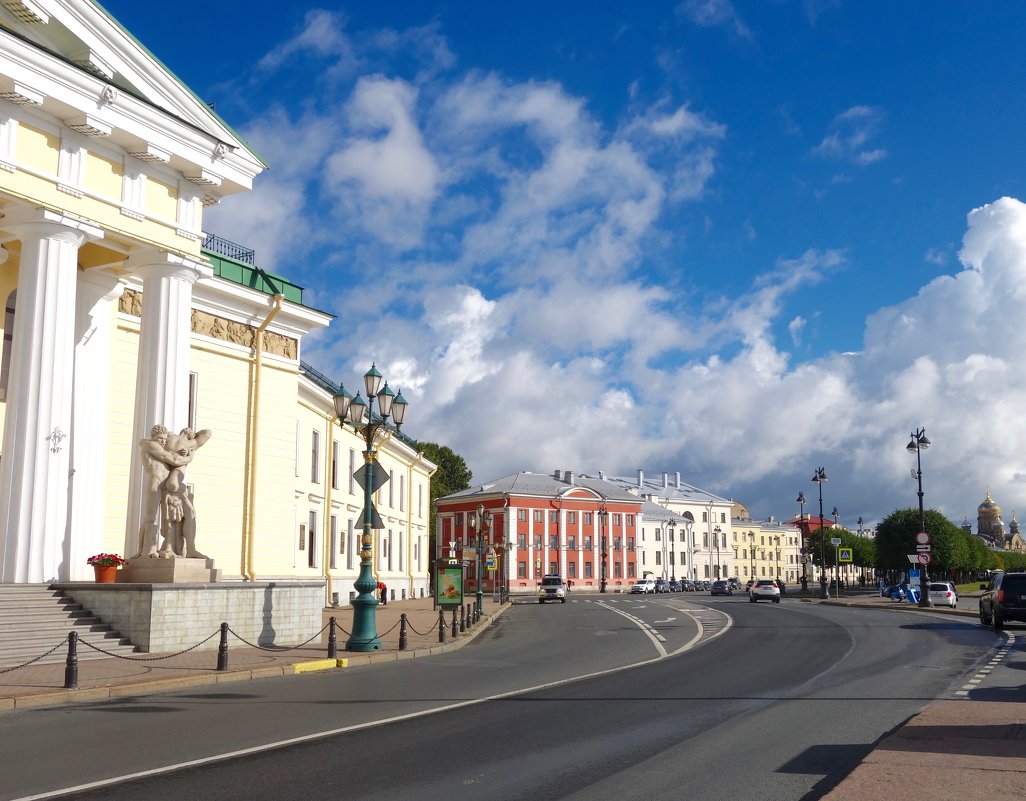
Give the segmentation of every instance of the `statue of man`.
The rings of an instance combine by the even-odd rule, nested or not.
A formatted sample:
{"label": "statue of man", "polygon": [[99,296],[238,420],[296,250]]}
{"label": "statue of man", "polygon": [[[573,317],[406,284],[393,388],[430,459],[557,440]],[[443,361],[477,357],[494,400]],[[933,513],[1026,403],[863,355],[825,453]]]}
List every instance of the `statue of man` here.
{"label": "statue of man", "polygon": [[[206,430],[195,433],[185,428],[180,435],[171,435],[163,425],[153,425],[150,437],[138,442],[146,475],[143,492],[143,515],[140,527],[140,550],[133,558],[158,557],[164,558],[195,553],[195,513],[191,497],[185,488],[183,468],[191,462],[197,449],[209,439],[213,432]],[[158,542],[162,534],[165,541],[158,552]]]}

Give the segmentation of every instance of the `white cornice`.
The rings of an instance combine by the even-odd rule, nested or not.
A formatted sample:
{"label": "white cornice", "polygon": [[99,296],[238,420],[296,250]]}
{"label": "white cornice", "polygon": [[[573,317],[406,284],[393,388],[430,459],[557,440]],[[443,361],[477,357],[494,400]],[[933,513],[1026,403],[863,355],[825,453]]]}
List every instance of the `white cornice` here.
{"label": "white cornice", "polygon": [[[193,286],[193,304],[196,309],[221,317],[250,325],[260,325],[270,311],[271,296],[216,276],[202,279]],[[276,315],[268,330],[298,339],[315,330],[326,327],[331,322],[332,316],[285,300],[280,312]]]}
{"label": "white cornice", "polygon": [[16,91],[18,95],[41,100],[41,107],[60,121],[79,121],[84,114],[96,116],[112,129],[108,141],[115,142],[129,152],[137,153],[149,150],[168,153],[170,165],[184,175],[200,176],[213,183],[219,180],[218,192],[222,195],[251,189],[253,178],[264,169],[258,159],[227,130],[214,132],[198,128],[169,112],[151,105],[124,91],[111,91],[110,83],[12,35],[0,27],[0,81],[5,91]]}

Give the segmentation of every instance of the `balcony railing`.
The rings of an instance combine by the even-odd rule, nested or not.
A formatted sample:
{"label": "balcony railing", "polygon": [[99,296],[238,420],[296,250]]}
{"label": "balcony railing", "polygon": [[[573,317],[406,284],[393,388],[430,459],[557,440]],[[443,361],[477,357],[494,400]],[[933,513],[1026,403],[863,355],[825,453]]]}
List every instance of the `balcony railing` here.
{"label": "balcony railing", "polygon": [[255,266],[255,250],[243,246],[214,234],[207,234],[202,245],[203,249]]}

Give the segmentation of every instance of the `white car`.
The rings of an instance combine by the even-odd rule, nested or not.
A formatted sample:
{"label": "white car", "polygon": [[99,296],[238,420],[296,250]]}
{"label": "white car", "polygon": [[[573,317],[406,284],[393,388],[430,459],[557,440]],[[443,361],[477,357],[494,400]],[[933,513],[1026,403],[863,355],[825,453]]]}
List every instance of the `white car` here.
{"label": "white car", "polygon": [[956,589],[951,582],[943,581],[945,582],[930,582],[928,586],[929,595],[929,599],[932,604],[936,606],[946,606],[952,608],[956,608],[958,598]]}
{"label": "white car", "polygon": [[656,587],[655,580],[650,578],[646,578],[644,579],[640,579],[633,584],[629,593],[656,593]]}
{"label": "white car", "polygon": [[544,603],[548,601],[558,601],[562,603],[566,603],[566,586],[559,574],[543,576],[540,588],[539,587],[538,598],[539,603]]}
{"label": "white car", "polygon": [[771,600],[775,603],[780,603],[780,589],[775,579],[758,579],[751,587],[749,593],[749,603],[755,603],[761,599],[766,599]]}

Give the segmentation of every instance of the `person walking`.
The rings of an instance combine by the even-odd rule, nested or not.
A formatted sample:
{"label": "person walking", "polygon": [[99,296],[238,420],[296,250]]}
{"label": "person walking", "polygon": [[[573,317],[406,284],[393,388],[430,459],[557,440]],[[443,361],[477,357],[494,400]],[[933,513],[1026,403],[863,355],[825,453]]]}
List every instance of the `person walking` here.
{"label": "person walking", "polygon": [[380,605],[387,605],[387,588],[384,582],[379,581],[377,585],[380,595]]}

